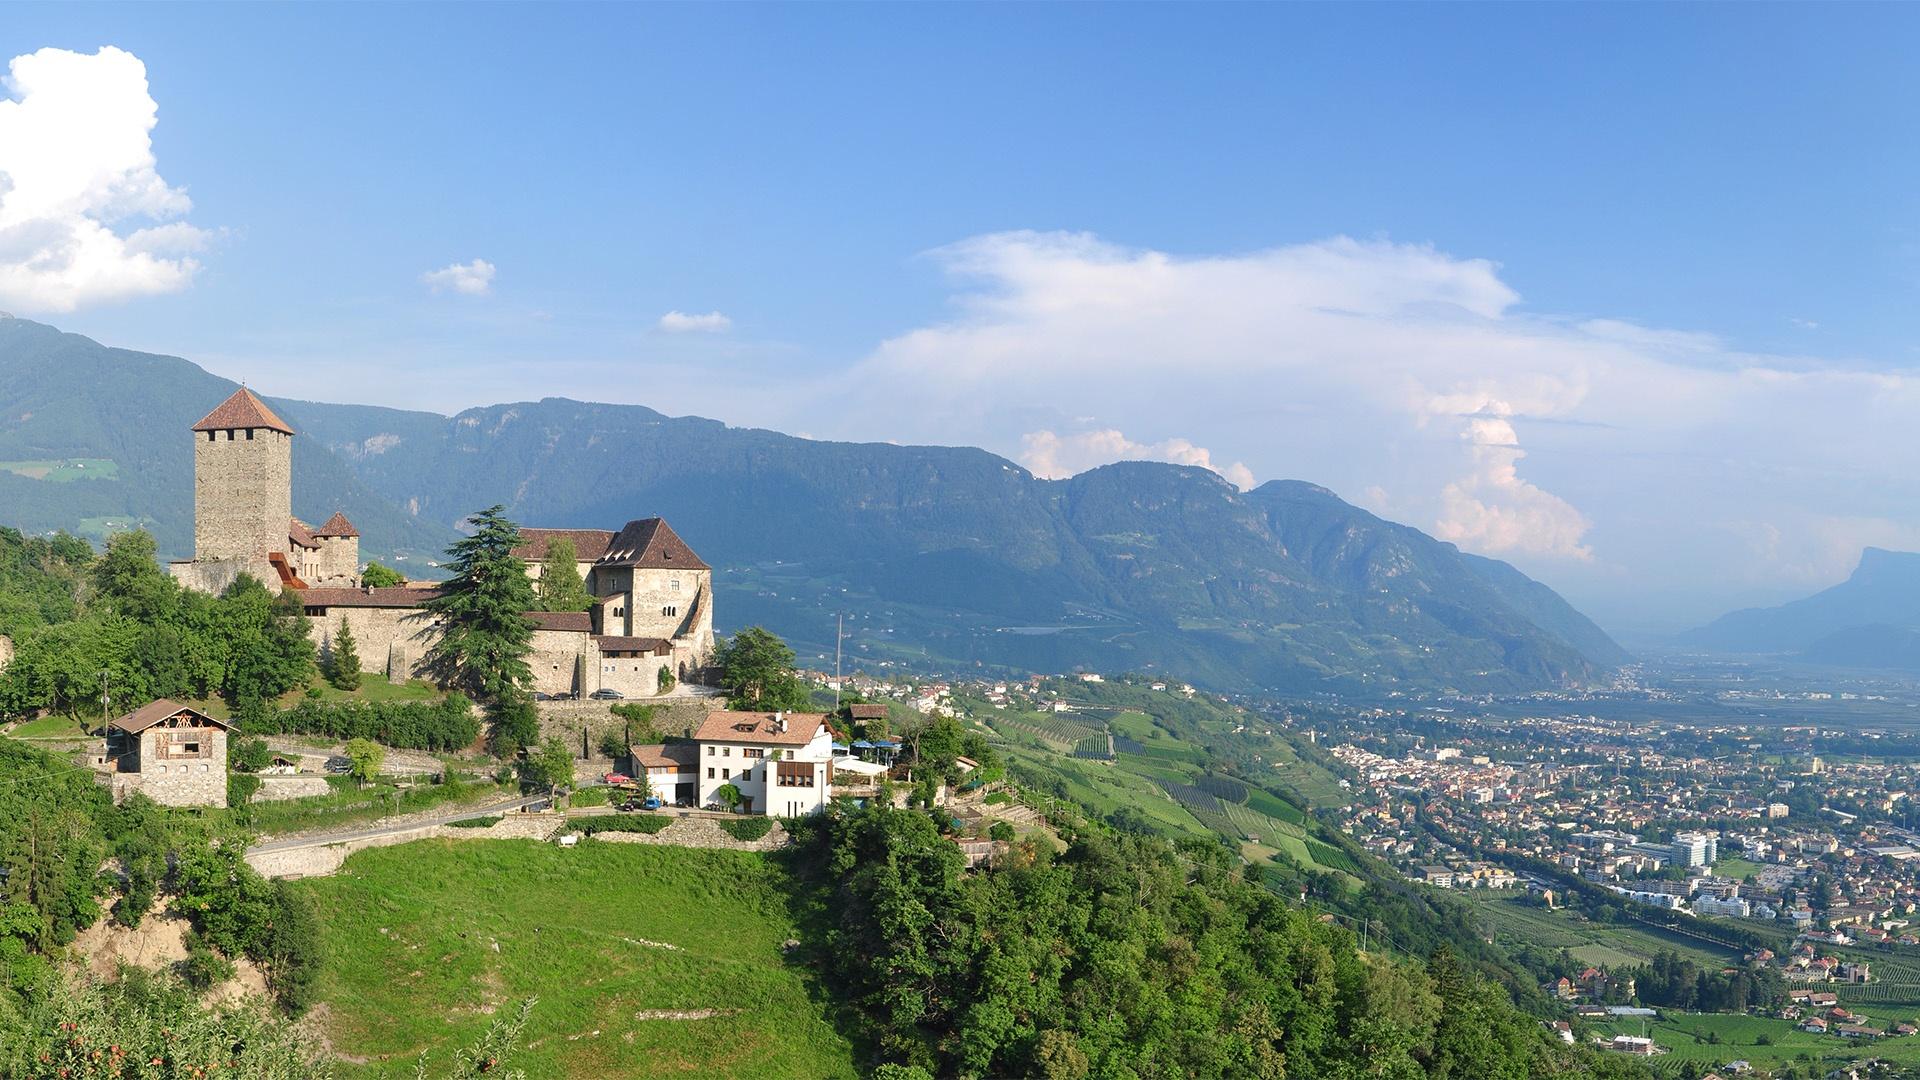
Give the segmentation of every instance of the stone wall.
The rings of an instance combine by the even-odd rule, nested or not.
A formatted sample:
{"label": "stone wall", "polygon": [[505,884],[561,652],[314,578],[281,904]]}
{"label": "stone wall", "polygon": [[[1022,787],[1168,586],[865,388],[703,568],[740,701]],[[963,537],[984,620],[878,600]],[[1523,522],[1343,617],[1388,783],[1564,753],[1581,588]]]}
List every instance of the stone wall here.
{"label": "stone wall", "polygon": [[304,775],[264,775],[259,777],[261,785],[251,799],[252,802],[267,802],[328,795],[331,789],[325,777]]}
{"label": "stone wall", "polygon": [[462,828],[441,824],[426,824],[414,829],[337,843],[323,843],[265,851],[249,850],[245,860],[263,876],[292,878],[329,875],[337,871],[352,853],[369,848],[399,845],[425,839],[524,839],[543,841],[565,825],[563,815],[510,813],[488,828]]}
{"label": "stone wall", "polygon": [[277,588],[278,574],[271,564],[263,557],[244,556],[240,557],[173,562],[169,564],[169,570],[174,579],[185,588],[212,595],[224,593],[242,573],[250,575],[273,589]]}
{"label": "stone wall", "polygon": [[702,658],[712,650],[713,638],[710,570],[634,568],[631,572],[627,598],[630,627],[629,636],[690,639],[692,650]]}
{"label": "stone wall", "polygon": [[[590,634],[560,630],[536,630],[533,635],[528,663],[534,679],[534,690],[550,694],[571,693],[586,694],[599,687],[593,680],[598,668],[599,654]],[[580,685],[579,676],[582,672],[580,657],[584,654],[588,657],[584,672],[587,680],[586,685]]]}
{"label": "stone wall", "polygon": [[431,617],[418,609],[334,606],[326,616],[307,616],[313,641],[317,644],[330,641],[336,635],[343,620],[350,626],[363,673],[385,674],[396,683],[423,676],[421,666],[427,653],[438,636]]}
{"label": "stone wall", "polygon": [[595,834],[589,839],[617,843],[636,843],[751,851],[772,851],[786,846],[792,841],[777,821],[765,836],[755,841],[739,841],[719,827],[718,819],[690,814],[678,819],[658,833],[606,832]]}
{"label": "stone wall", "polygon": [[215,559],[264,555],[287,549],[291,510],[291,458],[292,436],[270,428],[193,432],[195,451],[195,559]]}

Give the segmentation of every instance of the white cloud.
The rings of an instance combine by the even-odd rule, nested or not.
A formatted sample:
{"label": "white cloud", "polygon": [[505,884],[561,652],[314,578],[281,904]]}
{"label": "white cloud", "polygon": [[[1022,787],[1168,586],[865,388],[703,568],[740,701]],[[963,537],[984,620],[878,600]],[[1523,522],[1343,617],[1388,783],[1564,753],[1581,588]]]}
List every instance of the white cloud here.
{"label": "white cloud", "polygon": [[659,329],[671,333],[686,333],[695,332],[718,333],[727,331],[732,326],[732,319],[718,311],[701,314],[688,314],[676,310],[663,314],[658,321]]}
{"label": "white cloud", "polygon": [[441,269],[427,272],[420,279],[436,293],[451,291],[466,295],[478,296],[489,294],[497,268],[488,261],[477,258],[468,263],[455,263]]}
{"label": "white cloud", "polygon": [[1436,536],[1475,550],[1499,555],[1515,551],[1591,560],[1592,549],[1581,542],[1591,525],[1571,504],[1518,477],[1518,462],[1525,456],[1510,420],[1511,408],[1504,402],[1488,402],[1489,414],[1469,417],[1460,438],[1471,446],[1473,472],[1445,486],[1441,493],[1442,516],[1435,526]]}
{"label": "white cloud", "polygon": [[12,58],[4,84],[9,99],[0,100],[0,304],[29,312],[66,312],[85,306],[186,289],[200,265],[189,254],[204,250],[209,234],[177,219],[192,209],[187,193],[166,183],[158,173],[151,138],[159,110],[149,91],[144,63],[132,54],[108,45],[92,55],[50,48]]}
{"label": "white cloud", "polygon": [[[1020,233],[976,237],[930,255],[956,279],[950,314],[882,342],[851,370],[810,398],[799,387],[787,408],[859,418],[857,427],[822,434],[985,445],[1053,474],[1124,456],[1175,457],[1164,444],[1141,449],[1122,433],[1181,431],[1206,446],[1209,460],[1243,463],[1252,474],[1317,481],[1472,550],[1515,558],[1588,599],[1625,606],[1636,585],[1652,605],[1713,604],[1778,570],[1839,566],[1836,552],[1877,531],[1843,530],[1812,559],[1729,541],[1738,523],[1764,520],[1828,536],[1808,515],[1873,517],[1920,527],[1920,446],[1909,433],[1920,406],[1920,378],[1854,364],[1744,352],[1717,334],[1528,311],[1491,260],[1455,257],[1426,246],[1341,238],[1233,254],[1188,256],[1117,246],[1083,234]],[[774,404],[757,419],[781,423]]]}
{"label": "white cloud", "polygon": [[1116,429],[1104,429],[1061,436],[1050,430],[1031,432],[1022,437],[1021,463],[1038,476],[1051,479],[1068,477],[1098,466],[1124,460],[1160,461],[1201,467],[1216,472],[1243,490],[1254,486],[1253,473],[1241,462],[1216,467],[1209,451],[1183,438],[1173,438],[1153,444],[1135,442]]}

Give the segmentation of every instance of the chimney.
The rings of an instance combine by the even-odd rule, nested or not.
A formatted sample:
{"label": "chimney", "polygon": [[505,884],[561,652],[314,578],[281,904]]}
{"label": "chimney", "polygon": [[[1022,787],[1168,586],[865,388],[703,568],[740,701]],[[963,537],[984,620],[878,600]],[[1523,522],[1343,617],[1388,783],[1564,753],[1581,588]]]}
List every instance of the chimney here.
{"label": "chimney", "polygon": [[774,729],[775,733],[784,733],[786,730],[786,721],[784,711],[777,711],[774,715]]}

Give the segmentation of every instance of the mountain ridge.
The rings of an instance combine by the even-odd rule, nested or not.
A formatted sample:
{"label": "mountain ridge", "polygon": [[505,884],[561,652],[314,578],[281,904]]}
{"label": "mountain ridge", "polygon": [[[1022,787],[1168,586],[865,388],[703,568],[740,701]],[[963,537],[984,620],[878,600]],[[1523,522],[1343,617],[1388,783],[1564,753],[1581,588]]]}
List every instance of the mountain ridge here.
{"label": "mountain ridge", "polygon": [[[418,574],[474,509],[498,502],[528,525],[611,528],[632,517],[663,515],[714,565],[726,623],[763,622],[793,640],[806,660],[831,653],[836,611],[850,614],[855,662],[1053,671],[1082,667],[1180,670],[1217,686],[1359,690],[1415,685],[1469,689],[1525,689],[1590,681],[1627,654],[1550,589],[1513,568],[1372,515],[1305,481],[1273,481],[1244,493],[1207,469],[1129,461],[1050,481],[980,448],[821,441],[630,406],[553,397],[439,413],[275,398],[267,400],[296,430],[295,511],[316,520],[339,507],[360,526],[368,554],[396,553]],[[58,415],[0,416],[0,496],[18,490],[30,532],[96,519],[103,507],[151,525],[169,554],[190,545],[190,458],[184,429],[234,385],[178,358],[126,352],[19,319],[0,324],[0,400],[34,402]],[[4,471],[8,458],[109,458],[126,478],[57,484]]]}
{"label": "mountain ridge", "polygon": [[[1920,553],[1899,552],[1870,546],[1865,548],[1855,569],[1845,581],[1812,595],[1777,606],[1735,610],[1680,636],[1682,644],[1735,653],[1786,654],[1802,652],[1839,633],[1870,627],[1905,628],[1920,627]],[[1835,646],[1830,642],[1821,648],[1821,655],[1832,658]]]}

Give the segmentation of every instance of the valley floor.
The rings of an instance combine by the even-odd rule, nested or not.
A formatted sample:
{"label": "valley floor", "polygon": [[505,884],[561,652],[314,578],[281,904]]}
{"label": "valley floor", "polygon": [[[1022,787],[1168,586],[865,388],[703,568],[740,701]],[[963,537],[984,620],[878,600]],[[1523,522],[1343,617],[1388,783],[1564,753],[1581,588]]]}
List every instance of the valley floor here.
{"label": "valley floor", "polygon": [[787,957],[783,943],[799,936],[786,909],[784,873],[760,854],[588,842],[571,849],[528,841],[427,841],[356,853],[337,876],[299,883],[317,899],[328,935],[315,1024],[341,1062],[342,1077],[407,1077],[423,1050],[441,1062],[527,998],[538,998],[514,1064],[532,1076],[774,1078],[816,1079],[855,1076],[850,1043],[834,1029],[808,972]]}

